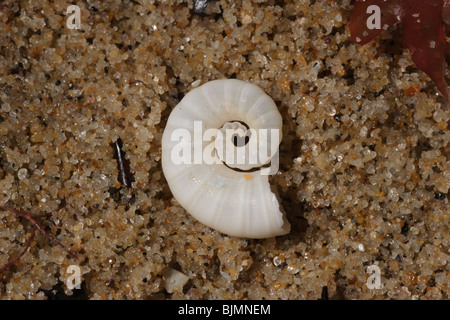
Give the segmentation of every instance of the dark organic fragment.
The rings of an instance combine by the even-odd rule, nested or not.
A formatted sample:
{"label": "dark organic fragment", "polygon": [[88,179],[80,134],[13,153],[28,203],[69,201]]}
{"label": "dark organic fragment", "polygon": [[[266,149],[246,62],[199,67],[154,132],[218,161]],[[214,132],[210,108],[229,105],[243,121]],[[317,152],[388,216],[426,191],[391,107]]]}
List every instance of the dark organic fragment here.
{"label": "dark organic fragment", "polygon": [[38,218],[47,217],[51,215],[50,213],[38,214],[40,215],[30,213],[7,206],[0,206],[0,209],[9,211],[20,217],[24,218],[32,224],[34,228],[31,234],[24,245],[22,250],[16,257],[10,258],[8,262],[2,266],[0,266],[0,274],[4,271],[10,266],[19,260],[27,251],[31,245],[35,235],[36,230],[38,230],[46,236],[49,240],[63,249],[72,257],[75,261],[80,262],[77,256],[69,250],[62,244],[52,235],[45,230],[37,221]]}
{"label": "dark organic fragment", "polygon": [[[416,64],[418,68],[425,72],[434,82],[439,90],[448,102],[449,98],[446,82],[444,78],[446,65],[445,58],[445,52],[447,47],[447,43],[444,32],[443,13],[447,14],[449,1],[439,0],[392,0],[388,1],[382,0],[356,0],[353,11],[348,24],[351,32],[350,40],[363,46],[379,35],[390,26],[394,25],[401,21],[403,28],[403,42],[409,49],[413,60]],[[370,16],[370,6],[377,6],[380,10],[380,28],[369,28],[367,22]]]}
{"label": "dark organic fragment", "polygon": [[125,158],[125,153],[122,149],[123,143],[121,138],[118,138],[114,144],[113,143],[114,151],[114,156],[116,159],[119,173],[118,176],[118,180],[121,184],[122,185],[127,187],[131,187],[131,183],[133,179],[130,169],[130,164],[129,160]]}

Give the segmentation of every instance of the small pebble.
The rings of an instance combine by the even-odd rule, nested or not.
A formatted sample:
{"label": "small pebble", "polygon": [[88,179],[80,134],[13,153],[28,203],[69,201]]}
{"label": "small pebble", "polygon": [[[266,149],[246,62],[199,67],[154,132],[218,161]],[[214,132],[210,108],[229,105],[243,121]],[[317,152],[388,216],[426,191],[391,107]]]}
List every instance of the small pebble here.
{"label": "small pebble", "polygon": [[26,179],[27,175],[27,171],[28,172],[26,168],[22,168],[18,170],[18,176],[19,180],[23,180]]}

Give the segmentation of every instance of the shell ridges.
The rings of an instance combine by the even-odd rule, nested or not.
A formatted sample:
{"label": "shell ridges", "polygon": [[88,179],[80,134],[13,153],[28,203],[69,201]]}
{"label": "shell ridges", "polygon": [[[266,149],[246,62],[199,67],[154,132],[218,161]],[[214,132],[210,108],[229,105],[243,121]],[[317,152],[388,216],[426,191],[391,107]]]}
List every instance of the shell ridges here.
{"label": "shell ridges", "polygon": [[[240,121],[252,129],[279,130],[279,142],[281,138],[282,120],[275,103],[262,89],[250,83],[234,79],[211,81],[190,91],[173,110],[169,117],[162,139],[162,168],[173,195],[184,208],[199,222],[228,235],[246,238],[264,238],[282,235],[289,232],[290,226],[283,214],[275,194],[271,190],[267,175],[262,175],[258,163],[254,164],[254,168],[248,172],[233,169],[224,163],[227,159],[217,157],[215,164],[183,162],[176,164],[174,150],[180,149],[184,152],[195,153],[195,147],[188,148],[188,144],[200,135],[194,131],[194,122],[201,121],[201,130],[215,129],[219,131],[224,125],[227,130],[242,127],[235,124],[226,125],[235,121]],[[185,130],[190,136],[181,141],[172,139],[172,134],[177,130]],[[213,141],[203,141],[199,144],[203,149],[206,145],[217,142]],[[251,163],[244,166],[251,168]],[[238,146],[230,145],[237,150]]]}

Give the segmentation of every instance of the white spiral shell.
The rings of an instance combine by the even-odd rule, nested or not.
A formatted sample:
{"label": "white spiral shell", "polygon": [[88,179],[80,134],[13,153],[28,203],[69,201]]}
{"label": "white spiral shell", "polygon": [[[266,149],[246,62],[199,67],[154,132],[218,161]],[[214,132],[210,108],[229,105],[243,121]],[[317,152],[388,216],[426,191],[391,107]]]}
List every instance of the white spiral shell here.
{"label": "white spiral shell", "polygon": [[[225,165],[218,146],[223,142],[218,134],[209,141],[203,141],[196,145],[204,150],[209,144],[215,147],[210,153],[215,162],[210,164],[203,160],[201,164],[195,161],[195,125],[201,121],[202,132],[212,129],[218,132],[227,128],[246,128],[239,123],[244,123],[256,132],[260,129],[275,130],[279,132],[278,137],[269,136],[268,141],[273,138],[276,149],[272,148],[268,152],[269,161],[278,154],[278,146],[281,140],[282,119],[274,102],[262,89],[250,83],[234,79],[211,81],[189,92],[171,112],[162,139],[162,168],[166,179],[175,198],[192,216],[202,223],[225,234],[246,238],[266,238],[285,234],[289,232],[290,226],[280,209],[277,198],[271,190],[267,175],[262,175],[259,168],[267,162],[258,160],[253,166],[257,171],[241,171],[251,169],[251,165],[246,164],[233,166],[239,170],[232,169],[233,165]],[[248,145],[234,147],[244,151],[248,155],[255,151],[249,149]],[[174,155],[184,156],[194,161],[174,161]],[[183,132],[190,135],[177,138],[177,132]],[[180,148],[185,150],[178,154]]]}

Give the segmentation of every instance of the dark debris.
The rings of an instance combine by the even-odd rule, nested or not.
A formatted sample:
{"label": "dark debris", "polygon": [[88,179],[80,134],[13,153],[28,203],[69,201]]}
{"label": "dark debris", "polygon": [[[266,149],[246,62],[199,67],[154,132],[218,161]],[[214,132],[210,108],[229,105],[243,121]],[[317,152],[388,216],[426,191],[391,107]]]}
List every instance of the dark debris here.
{"label": "dark debris", "polygon": [[118,180],[122,186],[129,187],[127,188],[131,187],[131,183],[135,180],[131,173],[130,168],[130,164],[129,160],[125,158],[125,153],[122,149],[123,145],[121,138],[118,138],[116,142],[114,144],[113,142],[114,154],[115,159],[116,157],[118,170],[119,171]]}

